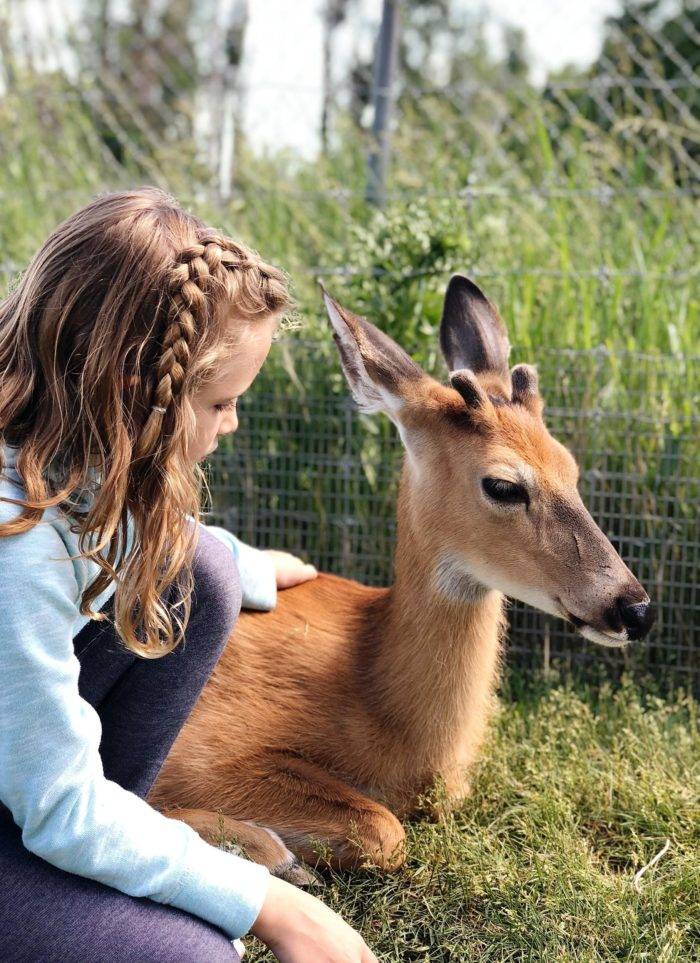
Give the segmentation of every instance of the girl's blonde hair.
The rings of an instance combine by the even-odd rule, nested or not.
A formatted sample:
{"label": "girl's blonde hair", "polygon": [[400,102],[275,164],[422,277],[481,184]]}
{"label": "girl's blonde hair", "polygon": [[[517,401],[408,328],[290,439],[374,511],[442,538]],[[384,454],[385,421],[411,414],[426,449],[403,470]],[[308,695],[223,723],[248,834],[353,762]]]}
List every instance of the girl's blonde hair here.
{"label": "girl's blonde hair", "polygon": [[[189,617],[193,578],[190,568],[196,545],[196,527],[187,521],[188,514],[198,519],[206,479],[203,469],[186,454],[196,423],[190,396],[214,374],[217,360],[235,349],[236,333],[255,321],[282,313],[291,304],[285,273],[265,263],[255,252],[208,226],[157,187],[145,188],[102,195],[60,224],[40,248],[13,291],[0,304],[0,441],[19,448],[17,468],[27,492],[24,500],[5,499],[23,506],[22,515],[0,526],[0,536],[23,533],[36,525],[47,507],[59,505],[79,538],[80,557],[92,558],[102,569],[83,595],[79,612],[92,618],[107,618],[88,606],[115,579],[114,624],[128,650],[152,659],[167,654],[181,642]],[[133,547],[124,557],[128,513],[133,517]],[[88,511],[70,498],[78,490],[92,498]],[[167,588],[171,598],[167,606],[161,597]],[[99,552],[108,545],[106,560]]]}

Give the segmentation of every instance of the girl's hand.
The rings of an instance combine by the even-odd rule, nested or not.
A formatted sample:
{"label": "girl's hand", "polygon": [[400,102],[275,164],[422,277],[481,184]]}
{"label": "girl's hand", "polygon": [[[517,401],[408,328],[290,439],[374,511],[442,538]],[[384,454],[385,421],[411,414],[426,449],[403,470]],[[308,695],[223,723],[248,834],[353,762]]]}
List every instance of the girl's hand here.
{"label": "girl's hand", "polygon": [[261,910],[250,932],[267,945],[280,963],[373,963],[379,963],[360,935],[339,916],[318,899],[277,877],[271,876],[266,897]]}
{"label": "girl's hand", "polygon": [[278,589],[285,589],[317,577],[318,573],[314,566],[305,563],[299,558],[287,552],[268,549],[264,552],[272,558],[275,568]]}

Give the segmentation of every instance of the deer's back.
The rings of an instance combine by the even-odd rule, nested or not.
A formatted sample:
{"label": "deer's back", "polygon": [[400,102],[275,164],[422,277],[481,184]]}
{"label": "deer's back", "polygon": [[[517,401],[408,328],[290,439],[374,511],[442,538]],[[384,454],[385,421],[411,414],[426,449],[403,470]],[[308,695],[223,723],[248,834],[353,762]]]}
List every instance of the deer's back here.
{"label": "deer's back", "polygon": [[356,781],[363,776],[356,764],[376,738],[376,727],[367,711],[365,696],[373,635],[381,633],[390,589],[373,588],[328,574],[321,574],[315,579],[279,593],[276,608],[269,612],[242,611],[233,633],[206,687],[172,748],[150,800],[185,805],[205,804],[179,789],[232,780],[232,773],[248,771],[251,761],[273,752],[298,752]]}

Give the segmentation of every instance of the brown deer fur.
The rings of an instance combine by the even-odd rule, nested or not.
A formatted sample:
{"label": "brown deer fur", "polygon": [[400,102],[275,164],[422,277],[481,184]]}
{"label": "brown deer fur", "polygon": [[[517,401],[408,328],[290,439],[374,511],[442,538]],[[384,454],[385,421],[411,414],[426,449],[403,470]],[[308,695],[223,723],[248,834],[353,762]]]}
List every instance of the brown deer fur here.
{"label": "brown deer fur", "polygon": [[[440,340],[454,378],[448,387],[427,376],[383,333],[326,298],[346,376],[361,408],[385,411],[396,422],[407,449],[399,487],[395,579],[391,588],[372,588],[328,574],[279,593],[276,609],[266,613],[243,611],[223,655],[171,751],[148,800],[172,817],[185,820],[212,843],[234,836],[251,858],[300,883],[308,878],[293,856],[314,862],[321,854],[335,867],[355,867],[367,858],[388,870],[404,860],[404,831],[399,820],[416,813],[422,797],[441,782],[454,806],[469,794],[469,773],[486,733],[498,680],[505,592],[570,619],[602,644],[624,644],[628,631],[608,614],[622,595],[638,608],[649,599],[584,508],[576,490],[578,472],[572,456],[545,430],[534,369],[518,365],[509,384],[505,330],[491,305],[471,282],[457,276],[448,289]],[[483,477],[504,477],[527,485],[529,504],[492,504],[483,492]]]}

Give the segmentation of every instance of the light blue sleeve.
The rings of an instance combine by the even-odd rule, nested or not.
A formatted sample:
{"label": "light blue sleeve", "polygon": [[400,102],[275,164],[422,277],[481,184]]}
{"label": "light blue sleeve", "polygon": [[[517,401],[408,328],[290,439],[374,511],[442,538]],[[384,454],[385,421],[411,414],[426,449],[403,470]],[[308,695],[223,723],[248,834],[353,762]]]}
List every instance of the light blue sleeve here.
{"label": "light blue sleeve", "polygon": [[79,663],[73,651],[73,627],[77,613],[78,583],[64,543],[56,527],[42,522],[29,532],[0,539],[0,799],[11,811],[27,849],[65,871],[96,880],[125,893],[178,907],[219,926],[233,939],[247,933],[260,911],[268,888],[269,870],[207,843],[187,823],[162,815],[144,800],[105,777],[100,755],[101,721],[98,714],[78,692]]}
{"label": "light blue sleeve", "polygon": [[226,529],[216,526],[206,525],[207,530],[229,547],[237,561],[241,581],[242,595],[242,607],[257,610],[268,611],[276,607],[277,599],[276,571],[272,559],[261,550],[244,543]]}

